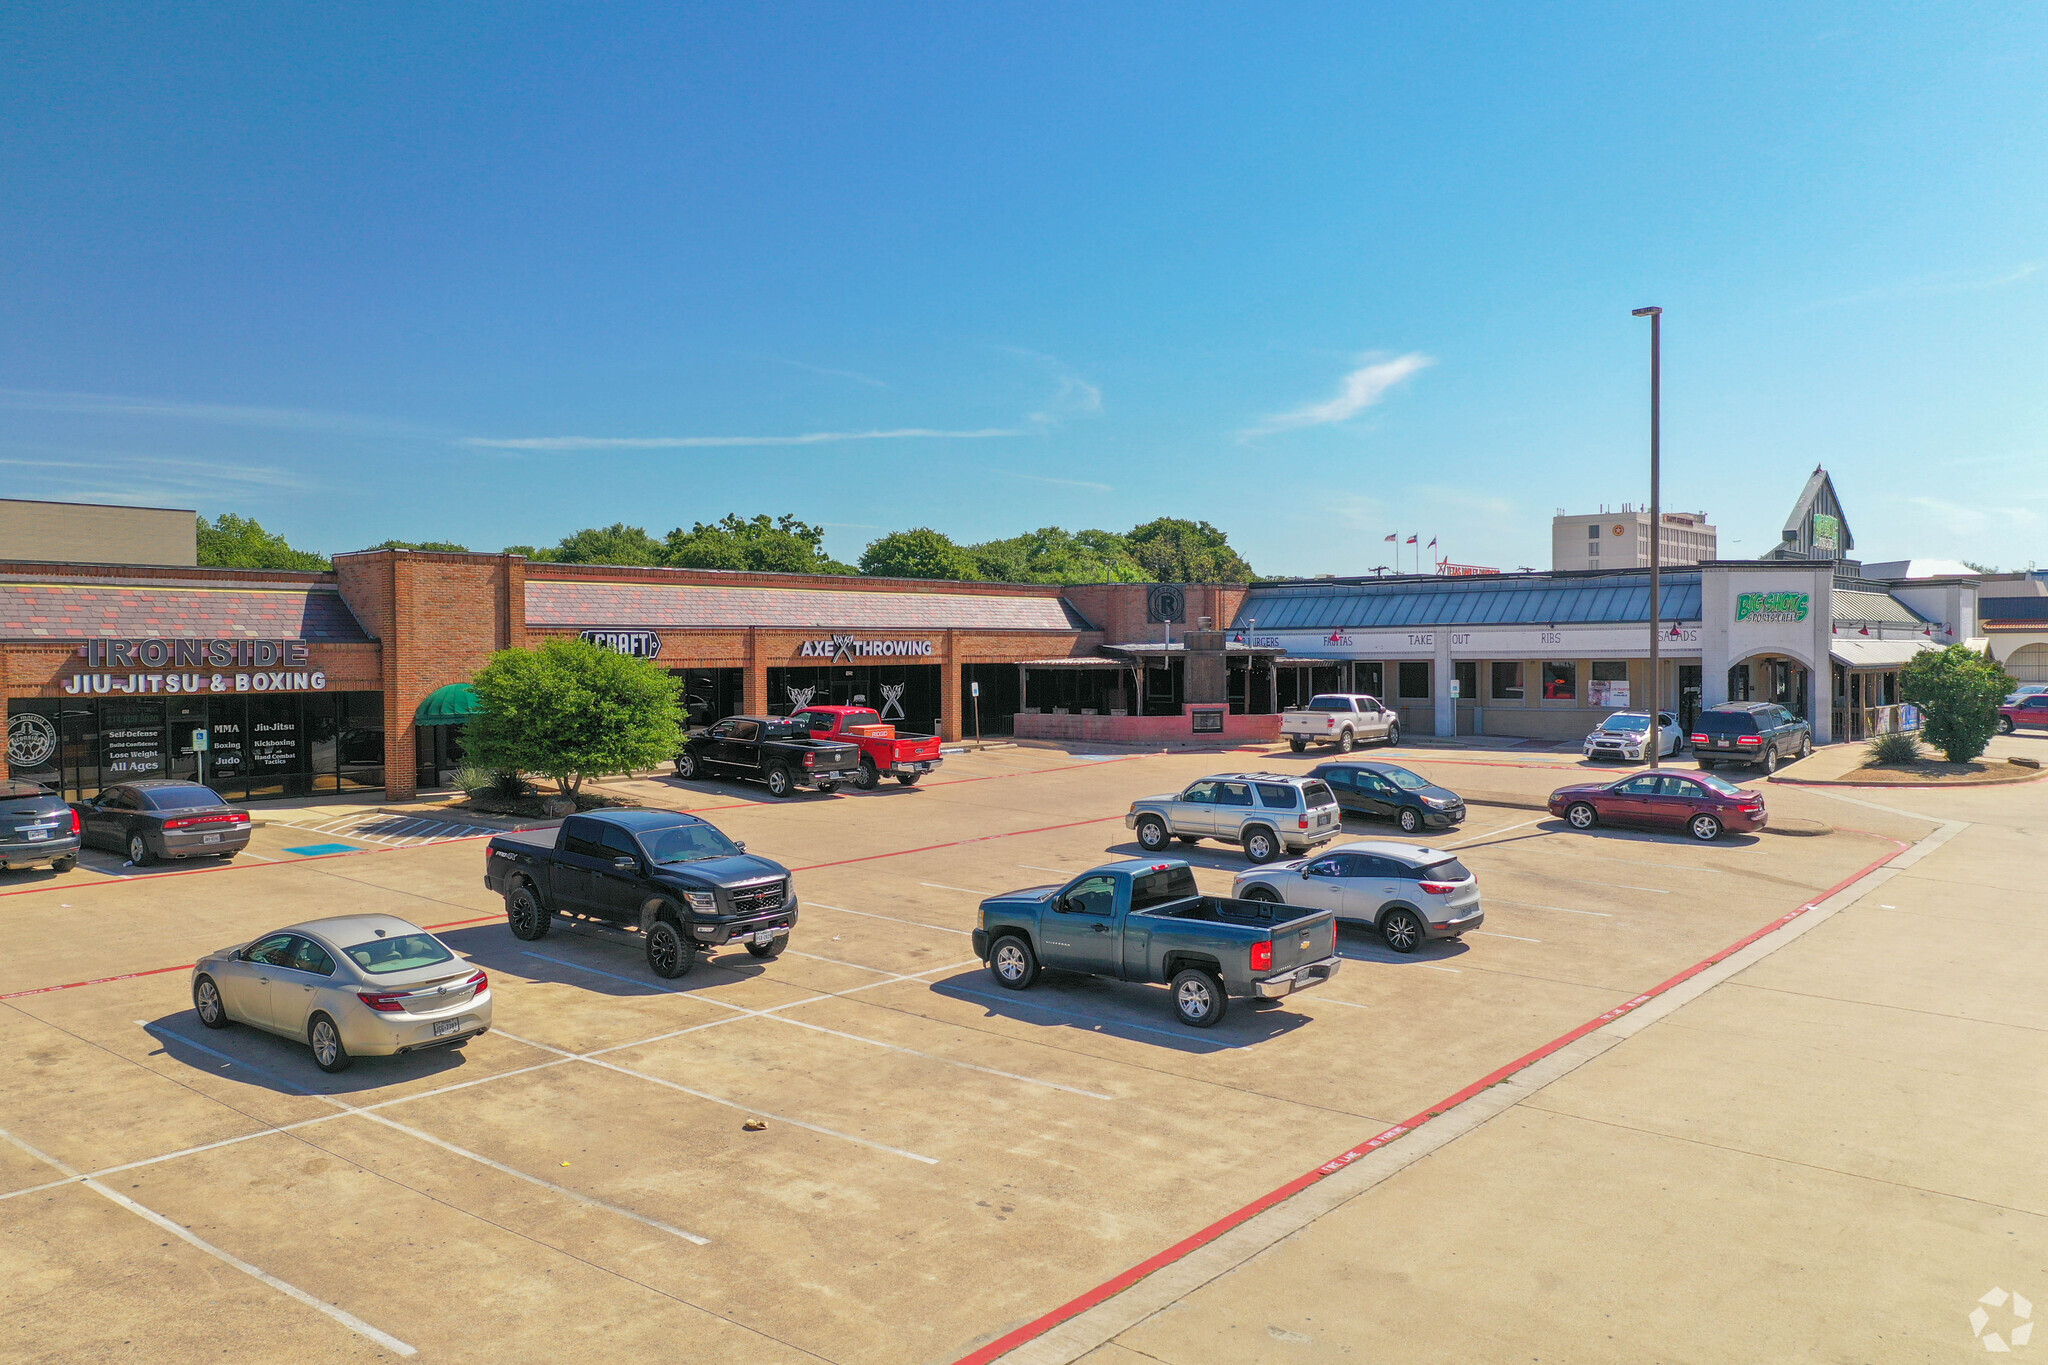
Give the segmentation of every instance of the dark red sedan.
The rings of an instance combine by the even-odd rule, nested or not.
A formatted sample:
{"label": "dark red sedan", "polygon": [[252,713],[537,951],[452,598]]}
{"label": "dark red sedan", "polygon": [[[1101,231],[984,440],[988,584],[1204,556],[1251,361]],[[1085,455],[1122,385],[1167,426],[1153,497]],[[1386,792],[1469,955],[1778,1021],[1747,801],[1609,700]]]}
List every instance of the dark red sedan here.
{"label": "dark red sedan", "polygon": [[1725,830],[1751,834],[1766,827],[1767,815],[1761,793],[1742,789],[1710,773],[1646,773],[1609,782],[1568,786],[1551,793],[1548,804],[1551,812],[1582,831],[1603,822],[1659,829],[1682,829],[1701,841],[1715,840]]}

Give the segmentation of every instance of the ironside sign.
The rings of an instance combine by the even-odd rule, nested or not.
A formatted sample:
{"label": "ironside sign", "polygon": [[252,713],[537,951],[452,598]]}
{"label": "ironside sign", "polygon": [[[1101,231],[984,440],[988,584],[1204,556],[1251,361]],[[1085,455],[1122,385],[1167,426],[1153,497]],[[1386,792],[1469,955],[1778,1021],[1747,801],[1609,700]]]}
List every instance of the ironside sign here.
{"label": "ironside sign", "polygon": [[661,643],[659,632],[650,629],[591,628],[580,631],[579,639],[628,656],[652,660],[660,657]]}
{"label": "ironside sign", "polygon": [[83,669],[61,680],[66,695],[104,694],[122,695],[324,691],[328,685],[326,671],[308,668],[310,648],[304,640],[228,638],[167,638],[133,639],[93,638],[80,645],[75,653],[83,660]]}

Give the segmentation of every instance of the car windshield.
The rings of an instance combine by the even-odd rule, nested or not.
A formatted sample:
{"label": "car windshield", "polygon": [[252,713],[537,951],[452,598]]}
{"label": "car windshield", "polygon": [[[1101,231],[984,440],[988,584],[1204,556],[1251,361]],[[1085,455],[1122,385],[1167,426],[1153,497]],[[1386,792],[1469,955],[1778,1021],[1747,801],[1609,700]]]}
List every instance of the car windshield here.
{"label": "car windshield", "polygon": [[735,855],[740,851],[734,843],[714,827],[702,823],[644,832],[642,842],[656,864],[669,865]]}
{"label": "car windshield", "polygon": [[1702,711],[1694,723],[1699,732],[1710,734],[1740,735],[1757,733],[1757,721],[1750,712]]}
{"label": "car windshield", "polygon": [[145,790],[143,794],[149,806],[156,810],[176,810],[203,807],[218,807],[226,804],[218,794],[203,786],[194,785]]}
{"label": "car windshield", "polygon": [[1648,730],[1648,716],[1629,714],[1617,714],[1608,717],[1602,724],[1602,728],[1616,732],[1642,732]]}
{"label": "car windshield", "polygon": [[1136,912],[1198,895],[1198,891],[1191,868],[1183,864],[1140,872],[1133,877],[1131,911]]}
{"label": "car windshield", "polygon": [[373,975],[391,974],[450,961],[454,955],[431,935],[421,932],[380,938],[343,949],[347,956],[366,972]]}
{"label": "car windshield", "polygon": [[1421,867],[1417,874],[1417,880],[1451,882],[1463,882],[1471,879],[1471,872],[1457,858],[1450,858]]}
{"label": "car windshield", "polygon": [[1434,785],[1424,778],[1408,770],[1396,767],[1377,770],[1380,774],[1400,789],[1408,791],[1419,791]]}
{"label": "car windshield", "polygon": [[1722,795],[1742,796],[1746,794],[1742,789],[1718,776],[1703,772],[1696,772],[1687,775],[1693,780]]}
{"label": "car windshield", "polygon": [[1313,780],[1304,783],[1302,789],[1309,807],[1319,807],[1337,804],[1332,790],[1325,782]]}
{"label": "car windshield", "polygon": [[1318,696],[1312,698],[1307,709],[1325,711],[1352,711],[1354,708],[1350,698],[1343,696]]}

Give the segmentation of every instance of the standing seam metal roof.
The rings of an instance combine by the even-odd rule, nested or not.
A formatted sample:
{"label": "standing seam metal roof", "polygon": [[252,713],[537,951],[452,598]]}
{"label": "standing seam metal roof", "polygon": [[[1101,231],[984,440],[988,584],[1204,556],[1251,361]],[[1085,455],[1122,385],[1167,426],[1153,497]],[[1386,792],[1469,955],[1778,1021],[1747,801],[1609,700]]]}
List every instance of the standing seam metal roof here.
{"label": "standing seam metal roof", "polygon": [[[1231,627],[1244,630],[1249,619],[1260,629],[1395,629],[1430,626],[1568,624],[1648,622],[1649,576],[1645,573],[1564,580],[1548,578],[1433,580],[1385,583],[1303,584],[1251,588]],[[1697,572],[1664,574],[1660,594],[1660,615],[1667,621],[1699,620],[1701,613],[1700,578]]]}

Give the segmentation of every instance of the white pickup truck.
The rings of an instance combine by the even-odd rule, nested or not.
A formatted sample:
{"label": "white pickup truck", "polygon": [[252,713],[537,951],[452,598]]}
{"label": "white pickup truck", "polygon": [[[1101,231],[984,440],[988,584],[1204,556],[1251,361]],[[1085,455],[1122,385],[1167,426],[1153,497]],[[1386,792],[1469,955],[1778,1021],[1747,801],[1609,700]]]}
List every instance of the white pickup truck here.
{"label": "white pickup truck", "polygon": [[1286,709],[1281,712],[1280,733],[1289,740],[1292,752],[1301,753],[1311,741],[1333,743],[1340,752],[1350,752],[1360,740],[1383,740],[1390,745],[1399,743],[1400,725],[1397,714],[1373,696],[1362,694],[1320,694],[1312,697],[1307,707]]}

